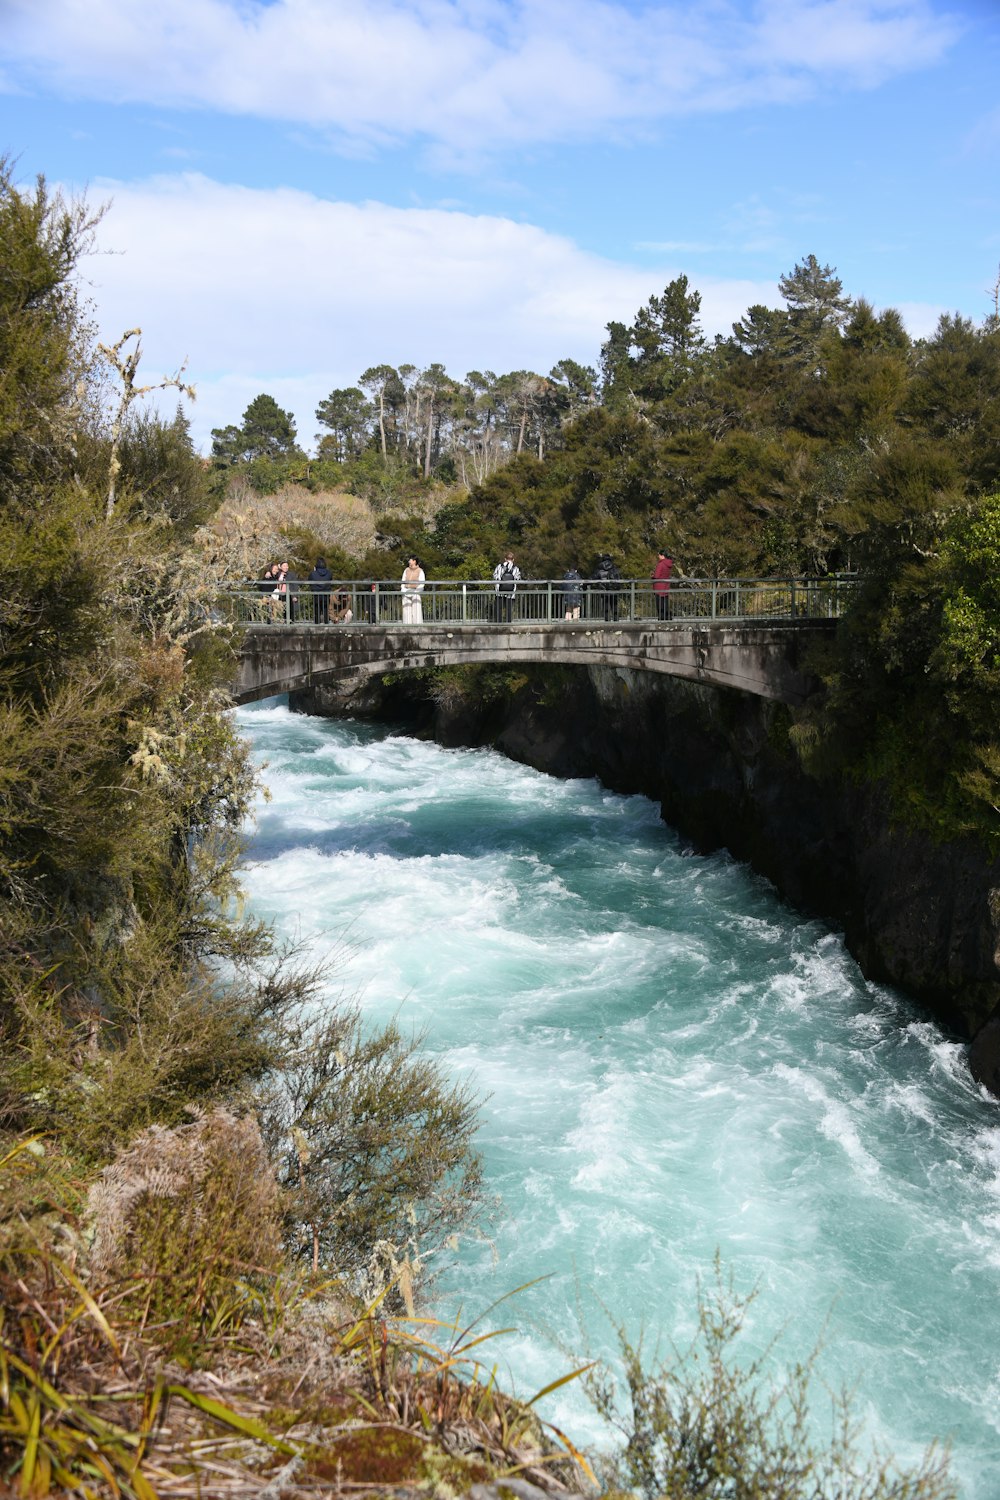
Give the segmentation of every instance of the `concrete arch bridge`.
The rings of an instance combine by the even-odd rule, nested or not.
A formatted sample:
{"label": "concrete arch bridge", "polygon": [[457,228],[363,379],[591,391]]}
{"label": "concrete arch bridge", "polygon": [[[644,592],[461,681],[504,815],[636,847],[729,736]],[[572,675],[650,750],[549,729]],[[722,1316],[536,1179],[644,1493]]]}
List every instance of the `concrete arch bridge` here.
{"label": "concrete arch bridge", "polygon": [[791,704],[802,702],[815,686],[803,664],[806,642],[833,629],[853,590],[853,579],[799,579],[767,580],[685,580],[673,582],[668,595],[655,593],[649,580],[622,580],[611,590],[585,586],[570,594],[561,579],[520,583],[514,596],[498,595],[492,582],[429,582],[416,598],[401,595],[400,584],[369,580],[334,581],[315,593],[307,583],[295,582],[276,597],[258,584],[227,592],[223,601],[228,614],[243,626],[233,698],[238,705],[281,693],[403,671],[469,664],[599,666],[675,676]]}

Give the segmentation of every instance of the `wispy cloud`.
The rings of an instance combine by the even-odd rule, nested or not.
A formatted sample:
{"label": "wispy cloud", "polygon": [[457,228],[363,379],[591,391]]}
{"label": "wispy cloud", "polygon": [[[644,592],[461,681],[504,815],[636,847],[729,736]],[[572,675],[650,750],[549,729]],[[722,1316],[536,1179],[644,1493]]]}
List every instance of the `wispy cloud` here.
{"label": "wispy cloud", "polygon": [[7,62],[7,87],[31,85],[73,97],[203,108],[309,126],[341,140],[375,148],[415,138],[446,154],[640,132],[664,117],[805,96],[831,84],[864,87],[937,60],[958,35],[957,24],[921,0],[765,0],[692,6],[672,1],[636,9],[619,0],[213,0],[173,0],[169,6],[136,6],[133,0],[5,0],[0,54]]}

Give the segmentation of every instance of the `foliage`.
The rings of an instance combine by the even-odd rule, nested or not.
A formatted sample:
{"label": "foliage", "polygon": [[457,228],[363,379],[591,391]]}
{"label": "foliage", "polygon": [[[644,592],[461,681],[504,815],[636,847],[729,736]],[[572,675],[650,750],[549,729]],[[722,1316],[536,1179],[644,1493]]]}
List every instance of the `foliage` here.
{"label": "foliage", "polygon": [[140,1134],[104,1169],[88,1193],[87,1210],[94,1236],[88,1257],[92,1276],[139,1283],[140,1292],[133,1314],[140,1328],[155,1323],[161,1344],[191,1350],[198,1344],[205,1321],[210,1320],[237,1280],[251,1287],[274,1275],[280,1263],[281,1209],[278,1186],[255,1122],[216,1107],[191,1123],[168,1130],[156,1124]]}
{"label": "foliage", "polygon": [[118,452],[120,468],[118,480],[120,494],[139,506],[144,517],[163,520],[184,538],[206,521],[215,506],[210,495],[206,467],[193,449],[188,418],[180,404],[170,423],[153,413],[141,410],[132,412],[124,427]]}
{"label": "foliage", "polygon": [[[535,1417],[534,1402],[514,1402],[478,1360],[491,1335],[425,1318],[399,1323],[384,1316],[385,1293],[368,1305],[355,1303],[333,1282],[265,1268],[274,1250],[274,1188],[251,1123],[217,1111],[176,1131],[150,1131],[112,1165],[89,1196],[96,1236],[91,1254],[79,1192],[61,1159],[36,1138],[22,1138],[0,1153],[0,1467],[12,1494],[39,1500],[53,1493],[120,1494],[132,1500],[154,1500],[158,1492],[194,1497],[223,1485],[233,1494],[258,1493],[270,1481],[291,1497],[330,1487],[392,1487],[395,1494],[463,1493],[474,1483],[517,1473],[545,1491],[565,1492],[588,1468],[570,1443]],[[553,1391],[581,1373],[577,1369],[551,1383]]]}
{"label": "foliage", "polygon": [[291,413],[282,410],[271,395],[262,392],[246,407],[240,427],[231,426],[223,429],[213,429],[213,458],[217,465],[232,465],[239,462],[251,463],[261,459],[279,460],[297,453],[295,424]]}
{"label": "foliage", "polygon": [[740,1344],[754,1296],[739,1297],[716,1261],[714,1284],[699,1291],[697,1332],[689,1348],[647,1368],[642,1351],[619,1329],[624,1389],[606,1372],[591,1372],[584,1380],[598,1411],[618,1429],[625,1441],[623,1450],[608,1464],[606,1478],[614,1493],[640,1494],[646,1500],[862,1500],[955,1500],[947,1456],[931,1448],[914,1471],[902,1472],[882,1456],[865,1457],[848,1396],[833,1398],[831,1437],[824,1444],[814,1436],[808,1403],[814,1359],[795,1365],[779,1380],[769,1380],[775,1351],[740,1356]]}
{"label": "foliage", "polygon": [[459,1230],[475,1224],[484,1211],[481,1163],[471,1144],[476,1124],[476,1104],[466,1088],[447,1084],[437,1064],[419,1054],[419,1039],[407,1041],[394,1023],[374,1035],[363,1029],[358,1012],[341,1005],[330,1011],[297,1016],[280,1065],[262,1107],[267,1139],[281,1167],[293,1253],[336,1273],[363,1296],[374,1296],[402,1275],[410,1292],[429,1262]]}

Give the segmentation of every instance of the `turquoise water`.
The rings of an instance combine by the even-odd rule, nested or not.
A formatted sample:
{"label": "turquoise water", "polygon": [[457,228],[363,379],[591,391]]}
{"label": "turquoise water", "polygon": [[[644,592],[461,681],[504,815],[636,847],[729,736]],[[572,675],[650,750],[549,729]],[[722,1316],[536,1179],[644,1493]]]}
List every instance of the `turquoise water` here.
{"label": "turquoise water", "polygon": [[[253,908],[330,964],[329,994],[354,996],[374,1023],[395,1017],[419,1031],[451,1077],[471,1082],[483,1100],[479,1143],[502,1210],[489,1243],[468,1243],[442,1283],[442,1308],[476,1314],[505,1292],[545,1275],[494,1316],[519,1330],[493,1349],[526,1397],[567,1371],[581,1352],[614,1354],[612,1318],[665,1344],[691,1335],[695,1287],[718,1250],[740,1289],[761,1288],[750,1314],[748,1347],[762,1348],[780,1331],[779,1360],[805,1358],[821,1334],[820,1378],[851,1385],[868,1435],[910,1462],[933,1436],[949,1438],[964,1500],[995,1500],[1000,1493],[1000,1347],[1000,1108],[970,1081],[962,1049],[890,990],[865,982],[838,935],[786,908],[766,883],[723,856],[693,856],[645,798],[612,795],[593,780],[557,781],[486,752],[449,750],[365,725],[304,718],[269,704],[237,713],[261,760],[273,800],[261,806],[244,882]],[[576,1384],[546,1397],[540,1410],[582,1443],[607,1440]]]}

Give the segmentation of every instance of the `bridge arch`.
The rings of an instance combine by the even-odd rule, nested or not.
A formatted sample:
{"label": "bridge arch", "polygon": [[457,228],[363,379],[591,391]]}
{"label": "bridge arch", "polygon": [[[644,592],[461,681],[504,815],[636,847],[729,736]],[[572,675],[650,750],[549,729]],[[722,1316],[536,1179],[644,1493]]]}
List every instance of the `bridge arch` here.
{"label": "bridge arch", "polygon": [[816,686],[802,662],[805,642],[832,628],[834,621],[784,621],[770,623],[674,622],[664,624],[575,622],[536,624],[446,624],[369,626],[259,625],[249,627],[243,637],[231,696],[239,704],[337,681],[358,681],[391,673],[459,665],[586,666],[649,672],[678,677],[790,704],[802,702]]}

